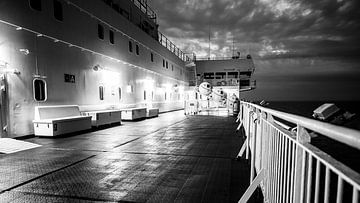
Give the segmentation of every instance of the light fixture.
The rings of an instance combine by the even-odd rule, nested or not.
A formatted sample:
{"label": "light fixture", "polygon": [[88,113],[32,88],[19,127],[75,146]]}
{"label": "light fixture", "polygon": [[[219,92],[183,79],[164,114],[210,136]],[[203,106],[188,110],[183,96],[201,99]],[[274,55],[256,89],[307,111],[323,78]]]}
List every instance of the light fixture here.
{"label": "light fixture", "polygon": [[59,40],[55,39],[54,40],[55,43],[59,42]]}
{"label": "light fixture", "polygon": [[95,71],[101,71],[105,69],[105,68],[101,66],[98,64],[94,66],[93,69]]}
{"label": "light fixture", "polygon": [[44,36],[43,35],[39,33],[35,36],[40,37]]}
{"label": "light fixture", "polygon": [[19,30],[17,31],[24,29],[21,27],[17,27],[16,30]]}
{"label": "light fixture", "polygon": [[23,49],[19,49],[19,50],[22,54],[27,55],[31,52],[27,49],[21,48]]}

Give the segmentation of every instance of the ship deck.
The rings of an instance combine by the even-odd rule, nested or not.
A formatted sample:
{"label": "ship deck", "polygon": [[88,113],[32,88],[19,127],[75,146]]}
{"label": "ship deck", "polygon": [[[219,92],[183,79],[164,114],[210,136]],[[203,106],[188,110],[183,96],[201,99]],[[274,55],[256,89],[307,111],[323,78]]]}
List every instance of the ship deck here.
{"label": "ship deck", "polygon": [[185,116],[182,111],[161,114],[156,118],[133,122],[123,122],[122,125],[105,128],[81,134],[56,138],[31,138],[24,140],[42,145],[41,147],[6,155],[0,155],[0,202],[35,202],[98,201],[151,202],[237,202],[248,186],[249,182],[249,167],[245,160],[236,162],[235,158],[243,142],[241,136],[235,132],[236,125],[234,117],[215,115],[209,115]]}

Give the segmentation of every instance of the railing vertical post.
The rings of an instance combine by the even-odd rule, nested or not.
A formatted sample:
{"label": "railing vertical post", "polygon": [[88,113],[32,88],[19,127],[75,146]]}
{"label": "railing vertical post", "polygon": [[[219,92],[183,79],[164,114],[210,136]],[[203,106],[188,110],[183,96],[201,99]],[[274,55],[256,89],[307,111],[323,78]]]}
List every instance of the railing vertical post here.
{"label": "railing vertical post", "polygon": [[249,157],[249,149],[250,141],[251,133],[250,131],[251,127],[251,123],[252,113],[249,108],[248,106],[248,111],[249,115],[248,119],[247,123],[248,121],[247,131],[248,135],[247,133],[247,140],[246,138],[247,143],[246,148],[246,158],[248,161]]}
{"label": "railing vertical post", "polygon": [[[250,179],[250,185],[253,180],[254,180],[255,176],[256,166],[256,159],[255,161],[256,156],[257,134],[257,118],[256,113],[254,113],[255,117],[251,122],[253,126],[253,132],[252,136],[250,136],[252,148],[251,146],[251,156]],[[255,109],[254,111],[256,111]]]}
{"label": "railing vertical post", "polygon": [[293,192],[294,196],[294,202],[298,203],[299,202],[301,201],[301,196],[303,196],[300,191],[305,192],[305,188],[300,188],[306,185],[301,180],[305,181],[307,177],[302,177],[302,170],[305,170],[306,167],[302,165],[307,163],[302,161],[305,158],[306,154],[305,152],[300,145],[301,144],[310,142],[310,136],[306,130],[306,129],[299,125],[297,127],[297,138],[296,143],[297,141],[296,150],[296,154],[295,161],[296,159],[295,166],[295,176]]}

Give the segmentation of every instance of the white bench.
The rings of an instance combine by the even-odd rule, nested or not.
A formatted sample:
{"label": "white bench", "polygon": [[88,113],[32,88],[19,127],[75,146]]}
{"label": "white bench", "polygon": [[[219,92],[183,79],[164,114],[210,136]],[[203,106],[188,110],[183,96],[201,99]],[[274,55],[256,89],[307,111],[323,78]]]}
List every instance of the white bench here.
{"label": "white bench", "polygon": [[81,116],[78,105],[62,105],[60,106],[39,106],[35,107],[35,119],[33,120],[34,128],[34,134],[37,136],[53,136],[91,129],[91,116]]}
{"label": "white bench", "polygon": [[159,113],[159,109],[157,108],[148,108],[147,110],[146,117],[148,118],[157,117]]}
{"label": "white bench", "polygon": [[128,108],[126,109],[121,109],[122,113],[122,119],[125,120],[135,120],[139,119],[146,118],[146,112],[147,112],[146,108]]}
{"label": "white bench", "polygon": [[86,111],[82,112],[82,115],[89,116],[91,116],[91,120],[92,126],[98,127],[99,126],[108,124],[119,123],[121,124],[121,110],[98,110],[94,111]]}

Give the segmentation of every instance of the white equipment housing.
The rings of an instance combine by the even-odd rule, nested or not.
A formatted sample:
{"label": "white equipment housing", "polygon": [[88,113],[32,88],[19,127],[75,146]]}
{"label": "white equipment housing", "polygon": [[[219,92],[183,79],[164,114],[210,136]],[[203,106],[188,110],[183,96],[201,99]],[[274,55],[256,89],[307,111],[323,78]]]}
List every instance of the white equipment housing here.
{"label": "white equipment housing", "polygon": [[146,118],[146,112],[147,112],[146,108],[130,108],[128,109],[122,109],[122,119],[125,120],[134,120]]}
{"label": "white equipment housing", "polygon": [[35,107],[35,120],[33,120],[34,130],[34,134],[37,136],[53,136],[86,130],[91,129],[91,116],[81,116],[79,109],[79,106],[75,105],[64,105],[60,106],[39,106]]}
{"label": "white equipment housing", "polygon": [[96,111],[90,111],[82,112],[82,115],[89,116],[91,116],[91,120],[92,126],[97,127],[108,124],[119,123],[121,124],[121,111],[119,110],[100,110]]}

